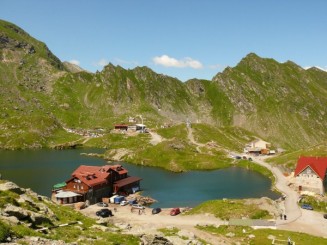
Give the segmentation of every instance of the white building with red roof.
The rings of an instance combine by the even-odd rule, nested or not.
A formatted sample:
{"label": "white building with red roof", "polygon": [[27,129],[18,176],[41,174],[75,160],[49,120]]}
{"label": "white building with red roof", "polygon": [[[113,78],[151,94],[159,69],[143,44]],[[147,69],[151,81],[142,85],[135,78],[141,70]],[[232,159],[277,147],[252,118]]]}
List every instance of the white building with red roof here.
{"label": "white building with red roof", "polygon": [[294,172],[295,182],[298,186],[300,190],[306,190],[318,193],[324,195],[326,190],[327,176],[327,157],[311,157],[301,156],[298,160],[297,165]]}

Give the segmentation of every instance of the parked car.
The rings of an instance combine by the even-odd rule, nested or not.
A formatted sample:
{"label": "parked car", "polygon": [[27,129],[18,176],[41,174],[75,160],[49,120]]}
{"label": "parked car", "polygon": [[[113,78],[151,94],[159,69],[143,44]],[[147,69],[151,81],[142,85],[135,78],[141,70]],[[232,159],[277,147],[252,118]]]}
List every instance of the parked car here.
{"label": "parked car", "polygon": [[96,215],[101,217],[103,218],[111,216],[113,216],[112,213],[112,211],[106,208],[104,209],[102,209],[96,212]]}
{"label": "parked car", "polygon": [[239,160],[243,158],[240,156],[237,156],[234,158]]}
{"label": "parked car", "polygon": [[132,204],[132,208],[141,209],[145,209],[145,207],[139,204]]}
{"label": "parked car", "polygon": [[309,210],[313,210],[313,207],[311,205],[307,204],[302,204],[301,207],[303,209]]}
{"label": "parked car", "polygon": [[161,212],[161,208],[153,208],[152,210],[152,214],[157,214]]}
{"label": "parked car", "polygon": [[254,161],[253,160],[251,157],[247,159],[250,161]]}
{"label": "parked car", "polygon": [[100,202],[96,204],[98,205],[96,206],[103,207],[108,207],[108,204],[104,202]]}
{"label": "parked car", "polygon": [[119,205],[124,206],[128,204],[128,201],[124,200],[119,203],[121,204]]}
{"label": "parked car", "polygon": [[323,217],[326,219],[327,219],[327,212],[326,215],[325,213]]}
{"label": "parked car", "polygon": [[177,214],[181,213],[180,208],[174,208],[170,211],[170,215],[172,216],[179,215]]}

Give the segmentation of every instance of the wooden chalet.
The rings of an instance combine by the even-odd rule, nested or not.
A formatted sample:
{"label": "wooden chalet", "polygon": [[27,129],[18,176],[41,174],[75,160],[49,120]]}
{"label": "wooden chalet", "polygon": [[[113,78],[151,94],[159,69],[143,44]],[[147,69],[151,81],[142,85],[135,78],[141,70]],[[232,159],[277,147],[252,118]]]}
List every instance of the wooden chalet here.
{"label": "wooden chalet", "polygon": [[327,185],[327,157],[309,157],[301,156],[298,160],[297,165],[294,172],[295,181],[298,186],[300,191],[305,190],[311,191],[322,195],[325,193],[325,189]]}
{"label": "wooden chalet", "polygon": [[111,196],[118,193],[124,194],[128,194],[140,188],[140,184],[141,178],[128,176],[128,171],[120,165],[91,166],[81,165],[72,173],[71,177],[66,181],[66,185],[61,184],[62,188],[57,189],[53,192],[57,202],[62,204],[88,201],[91,204],[102,201],[102,198]]}

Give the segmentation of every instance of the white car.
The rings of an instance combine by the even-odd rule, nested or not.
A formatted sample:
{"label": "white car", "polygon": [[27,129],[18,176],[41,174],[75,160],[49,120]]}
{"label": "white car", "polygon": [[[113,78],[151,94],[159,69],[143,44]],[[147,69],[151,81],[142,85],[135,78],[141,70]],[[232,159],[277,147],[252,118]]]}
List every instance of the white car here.
{"label": "white car", "polygon": [[145,209],[145,207],[139,204],[134,204],[133,203],[132,208],[141,209]]}
{"label": "white car", "polygon": [[119,203],[121,204],[119,205],[124,206],[128,204],[128,201],[124,200]]}

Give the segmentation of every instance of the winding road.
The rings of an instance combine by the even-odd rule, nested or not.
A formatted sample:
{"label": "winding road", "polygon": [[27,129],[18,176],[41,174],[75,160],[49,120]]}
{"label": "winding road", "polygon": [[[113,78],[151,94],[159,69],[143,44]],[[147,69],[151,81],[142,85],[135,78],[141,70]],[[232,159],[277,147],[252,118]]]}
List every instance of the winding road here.
{"label": "winding road", "polygon": [[252,157],[253,161],[258,164],[264,167],[265,167],[271,171],[275,177],[275,187],[286,196],[286,198],[284,202],[283,200],[284,207],[281,211],[282,213],[287,215],[287,220],[277,220],[277,225],[289,223],[293,222],[299,218],[302,214],[297,202],[299,198],[299,194],[293,190],[288,186],[287,180],[286,178],[277,167],[272,166],[264,161],[257,157]]}
{"label": "winding road", "polygon": [[307,210],[302,210],[298,205],[299,194],[288,186],[288,181],[286,178],[278,168],[270,165],[258,157],[252,157],[253,161],[258,164],[267,168],[274,174],[275,178],[275,187],[286,196],[286,200],[282,202],[281,212],[287,215],[287,220],[283,220],[279,219],[276,220],[276,225],[278,229],[294,231],[307,233],[313,235],[322,237],[327,238],[327,223],[322,214],[318,212]]}

